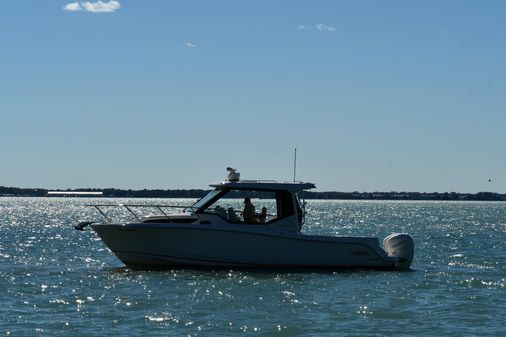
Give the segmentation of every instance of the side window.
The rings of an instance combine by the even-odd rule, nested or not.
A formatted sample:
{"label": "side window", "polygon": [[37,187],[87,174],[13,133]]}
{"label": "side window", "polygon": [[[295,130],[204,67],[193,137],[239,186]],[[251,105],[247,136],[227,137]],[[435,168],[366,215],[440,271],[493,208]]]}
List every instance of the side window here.
{"label": "side window", "polygon": [[284,218],[290,216],[294,214],[294,208],[293,203],[292,196],[289,192],[285,191],[280,191],[276,193],[277,207],[278,213],[280,218]]}
{"label": "side window", "polygon": [[288,206],[279,207],[279,202],[284,199],[278,197],[278,193],[266,191],[256,191],[230,190],[229,192],[203,210],[203,212],[216,214],[231,223],[259,224],[263,224],[271,222],[279,218],[281,209],[285,212]]}

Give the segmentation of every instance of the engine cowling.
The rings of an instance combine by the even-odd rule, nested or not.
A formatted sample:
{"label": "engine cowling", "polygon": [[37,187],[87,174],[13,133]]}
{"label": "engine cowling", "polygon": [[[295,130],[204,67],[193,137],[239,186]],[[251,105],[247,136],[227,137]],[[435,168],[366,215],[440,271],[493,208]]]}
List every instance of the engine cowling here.
{"label": "engine cowling", "polygon": [[396,267],[404,269],[405,268],[409,268],[412,262],[414,255],[414,242],[410,235],[403,233],[394,233],[384,238],[383,243],[384,249],[388,256],[393,257],[398,257],[399,261],[396,263]]}

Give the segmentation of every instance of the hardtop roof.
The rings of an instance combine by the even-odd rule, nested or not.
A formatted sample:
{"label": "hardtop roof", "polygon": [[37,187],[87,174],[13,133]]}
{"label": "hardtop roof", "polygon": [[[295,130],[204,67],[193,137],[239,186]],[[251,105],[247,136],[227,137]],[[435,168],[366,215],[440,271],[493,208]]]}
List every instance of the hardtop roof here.
{"label": "hardtop roof", "polygon": [[226,188],[242,190],[271,190],[269,191],[281,190],[288,191],[293,193],[298,192],[304,190],[315,188],[315,184],[308,182],[279,182],[271,180],[240,180],[236,181],[226,181],[219,183],[214,184],[210,184],[211,187],[218,189],[222,189]]}

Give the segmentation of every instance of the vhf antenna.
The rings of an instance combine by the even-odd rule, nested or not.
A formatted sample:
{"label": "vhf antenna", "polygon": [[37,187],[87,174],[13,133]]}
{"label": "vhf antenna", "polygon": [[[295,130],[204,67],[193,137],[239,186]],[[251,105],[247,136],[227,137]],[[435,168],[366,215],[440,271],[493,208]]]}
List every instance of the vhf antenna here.
{"label": "vhf antenna", "polygon": [[294,173],[293,180],[295,183],[296,179],[296,169],[297,153],[297,148],[294,148]]}

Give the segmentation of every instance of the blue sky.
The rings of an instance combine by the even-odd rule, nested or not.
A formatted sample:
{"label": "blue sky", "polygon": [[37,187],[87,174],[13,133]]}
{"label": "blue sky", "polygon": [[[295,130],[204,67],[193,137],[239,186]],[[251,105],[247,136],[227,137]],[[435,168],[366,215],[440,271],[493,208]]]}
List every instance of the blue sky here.
{"label": "blue sky", "polygon": [[292,179],[293,148],[298,147],[298,179],[315,182],[319,190],[360,191],[447,191],[466,192],[489,191],[506,193],[506,1],[491,1],[116,1],[90,2],[26,0],[0,2],[0,186],[63,188],[93,187],[142,188],[204,188],[209,183],[223,179],[227,165],[239,168],[243,178]]}

